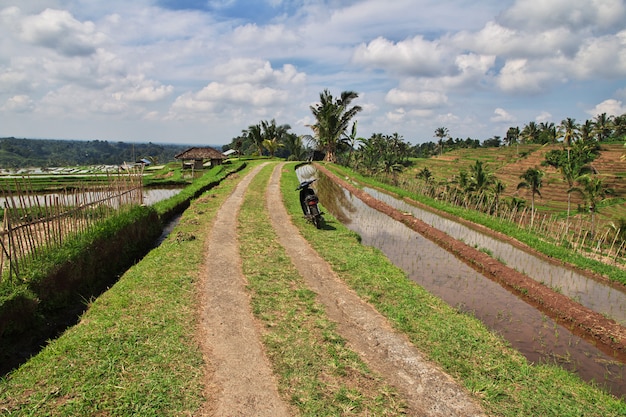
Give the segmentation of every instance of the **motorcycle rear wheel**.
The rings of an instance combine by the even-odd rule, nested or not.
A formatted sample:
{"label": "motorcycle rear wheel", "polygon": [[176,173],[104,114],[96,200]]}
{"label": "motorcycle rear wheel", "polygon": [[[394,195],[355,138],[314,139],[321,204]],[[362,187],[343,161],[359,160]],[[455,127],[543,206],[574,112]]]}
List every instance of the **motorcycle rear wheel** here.
{"label": "motorcycle rear wheel", "polygon": [[310,205],[309,210],[311,217],[312,222],[313,222],[317,229],[321,229],[322,225],[322,220],[321,215],[317,206],[311,206]]}

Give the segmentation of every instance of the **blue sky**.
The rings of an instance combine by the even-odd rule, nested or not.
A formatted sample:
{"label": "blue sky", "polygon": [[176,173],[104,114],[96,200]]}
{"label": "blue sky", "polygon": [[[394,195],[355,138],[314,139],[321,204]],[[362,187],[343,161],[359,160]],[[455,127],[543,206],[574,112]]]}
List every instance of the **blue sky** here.
{"label": "blue sky", "polygon": [[311,108],[325,88],[335,96],[346,90],[357,91],[363,111],[357,115],[359,136],[368,137],[374,133],[399,134],[412,144],[433,140],[436,127],[447,127],[452,137],[482,139],[505,135],[510,125],[522,127],[530,121],[559,123],[568,116],[582,122],[604,112],[610,115],[626,114],[626,0],[258,0],[250,1],[228,0],[0,0],[0,136],[223,145],[252,124],[273,119],[279,124],[289,124],[296,134],[310,134]]}

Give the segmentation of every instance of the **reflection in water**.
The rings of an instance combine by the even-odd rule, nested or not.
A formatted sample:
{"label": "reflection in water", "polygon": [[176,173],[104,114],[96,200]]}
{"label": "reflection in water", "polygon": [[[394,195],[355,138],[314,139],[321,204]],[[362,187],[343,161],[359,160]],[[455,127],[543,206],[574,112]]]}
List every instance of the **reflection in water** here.
{"label": "reflection in water", "polygon": [[[500,286],[471,268],[448,252],[402,224],[371,208],[321,174],[297,169],[298,176],[319,176],[316,191],[323,206],[348,227],[360,235],[363,244],[379,248],[395,264],[404,270],[411,279],[451,305],[478,318],[494,331],[499,333],[532,362],[556,362],[588,381],[592,380],[619,396],[626,396],[626,384],[624,380],[624,366],[616,359],[602,352],[590,343],[576,336]],[[486,243],[480,247],[488,247]]]}
{"label": "reflection in water", "polygon": [[159,188],[143,188],[143,201],[145,205],[151,205],[174,196],[181,192],[184,187],[176,186],[177,187]]}
{"label": "reflection in water", "polygon": [[550,263],[529,254],[509,244],[478,232],[461,224],[439,216],[431,212],[423,210],[383,193],[368,188],[364,190],[374,197],[400,210],[411,213],[416,217],[428,224],[469,245],[479,248],[488,248],[493,257],[502,261],[508,266],[565,295],[586,307],[613,319],[622,325],[626,325],[626,294],[622,291],[589,278],[576,272]]}

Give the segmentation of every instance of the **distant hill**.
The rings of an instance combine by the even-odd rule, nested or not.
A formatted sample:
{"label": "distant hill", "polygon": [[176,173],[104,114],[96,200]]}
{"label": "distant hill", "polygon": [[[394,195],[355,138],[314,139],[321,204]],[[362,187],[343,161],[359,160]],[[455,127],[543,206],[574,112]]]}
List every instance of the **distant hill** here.
{"label": "distant hill", "polygon": [[30,139],[10,138],[0,138],[0,169],[35,167],[86,166],[87,165],[117,165],[126,162],[133,162],[143,158],[148,158],[160,163],[166,163],[174,160],[175,155],[191,146],[185,145],[145,143],[111,142],[104,140],[79,141],[74,140]]}
{"label": "distant hill", "polygon": [[[564,213],[567,209],[568,185],[556,169],[542,165],[546,153],[553,149],[562,149],[562,145],[532,145],[525,145],[494,148],[464,149],[455,150],[433,158],[416,160],[413,168],[405,174],[413,177],[424,168],[428,168],[432,173],[435,181],[449,180],[463,170],[468,172],[477,159],[482,161],[488,171],[494,173],[506,186],[503,196],[531,199],[528,190],[518,190],[517,185],[522,181],[520,177],[528,168],[538,168],[544,171],[545,175],[542,182],[541,195],[536,198],[535,203],[539,211],[544,213],[557,212]],[[601,144],[599,155],[591,164],[602,179],[605,185],[613,191],[608,200],[599,208],[598,215],[606,221],[626,217],[626,162],[620,158],[624,153],[624,144]],[[572,210],[576,211],[583,202],[579,195],[571,194]]]}

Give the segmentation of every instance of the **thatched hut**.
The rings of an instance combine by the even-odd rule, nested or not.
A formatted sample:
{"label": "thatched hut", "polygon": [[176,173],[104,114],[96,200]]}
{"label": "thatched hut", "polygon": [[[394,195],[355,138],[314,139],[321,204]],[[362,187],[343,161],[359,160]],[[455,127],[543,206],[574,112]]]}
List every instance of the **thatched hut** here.
{"label": "thatched hut", "polygon": [[203,169],[205,165],[212,166],[221,165],[226,156],[212,147],[192,147],[176,155],[175,158],[182,161],[182,165],[183,169],[195,169],[193,170]]}

